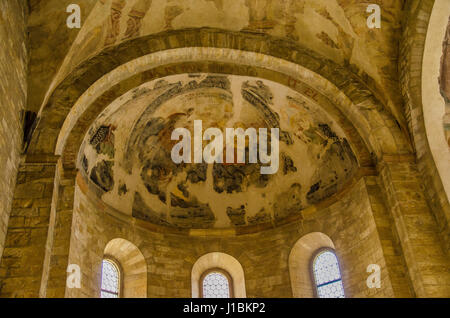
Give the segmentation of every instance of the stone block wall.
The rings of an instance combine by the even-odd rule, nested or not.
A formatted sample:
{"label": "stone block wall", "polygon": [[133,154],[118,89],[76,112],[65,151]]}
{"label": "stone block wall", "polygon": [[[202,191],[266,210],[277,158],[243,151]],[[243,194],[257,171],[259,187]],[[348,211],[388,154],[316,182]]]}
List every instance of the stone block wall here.
{"label": "stone block wall", "polygon": [[[380,192],[373,180],[362,179],[336,203],[320,209],[305,211],[303,220],[263,232],[236,236],[208,237],[183,236],[150,231],[136,224],[131,217],[127,217],[109,210],[99,201],[85,195],[86,185],[80,184],[80,177],[76,186],[69,263],[80,265],[82,273],[81,289],[66,289],[66,297],[98,297],[101,278],[101,264],[106,244],[112,240],[118,238],[126,239],[138,247],[146,259],[148,275],[147,297],[191,297],[191,275],[192,267],[199,257],[211,252],[220,252],[228,254],[237,259],[244,269],[247,297],[292,297],[288,258],[292,248],[297,241],[306,234],[313,232],[321,232],[329,236],[334,243],[340,261],[344,286],[347,297],[390,297],[411,295],[407,278],[396,274],[398,270],[392,260],[387,261],[385,255],[394,254],[392,258],[401,258],[401,254],[389,250],[389,238],[380,234],[389,223],[385,215],[374,217],[373,206],[384,211],[383,202],[370,203],[377,197],[372,192]],[[369,264],[378,264],[381,268],[381,289],[369,289],[365,283],[369,275],[366,270]],[[393,280],[391,275],[398,275]]]}
{"label": "stone block wall", "polygon": [[20,0],[0,1],[0,123],[0,256],[2,255],[12,200],[20,158],[20,154],[22,143],[22,128],[21,113],[25,108],[26,104],[27,80],[26,17],[26,1]]}
{"label": "stone block wall", "polygon": [[52,204],[56,162],[36,162],[32,163],[24,163],[20,166],[15,190],[2,259],[0,265],[0,297],[39,297],[43,272],[44,260],[46,252],[46,245],[49,228],[49,221]]}

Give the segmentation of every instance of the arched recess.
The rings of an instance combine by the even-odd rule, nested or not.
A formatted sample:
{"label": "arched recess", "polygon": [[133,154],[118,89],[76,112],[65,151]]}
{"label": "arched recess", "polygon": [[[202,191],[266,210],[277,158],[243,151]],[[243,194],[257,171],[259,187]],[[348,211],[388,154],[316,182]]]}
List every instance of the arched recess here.
{"label": "arched recess", "polygon": [[116,261],[120,265],[122,282],[121,287],[121,297],[126,298],[147,298],[147,265],[144,256],[134,244],[124,239],[119,238],[109,241],[104,250],[104,258],[110,258]]}
{"label": "arched recess", "polygon": [[[246,70],[248,76],[258,76],[264,78],[264,74],[253,74],[256,68],[274,71],[285,76],[281,83],[295,89],[297,82],[308,83],[335,104],[339,109],[354,126],[369,150],[379,157],[384,153],[393,154],[403,154],[411,152],[410,144],[399,127],[393,123],[394,119],[380,99],[381,94],[371,91],[368,87],[372,80],[368,77],[363,81],[348,70],[308,50],[286,40],[259,35],[204,28],[198,30],[193,29],[173,31],[131,40],[114,47],[107,48],[100,54],[81,64],[55,88],[48,101],[41,109],[36,129],[29,144],[28,154],[63,154],[62,148],[78,119],[84,120],[84,114],[92,121],[99,112],[88,107],[110,96],[103,95],[110,87],[132,89],[140,84],[147,74],[142,72],[159,67],[164,67],[168,76],[173,65],[195,61],[199,61],[207,65],[211,62],[218,63],[210,71],[220,72],[223,63],[229,63],[242,70]],[[86,102],[81,109],[74,109],[76,116],[71,115],[72,108],[80,99],[85,92],[94,98]],[[120,77],[115,71],[128,70],[134,67],[135,71],[122,74],[121,81],[131,79],[125,84],[116,81]],[[94,83],[100,86],[94,89]]]}
{"label": "arched recess", "polygon": [[445,136],[444,123],[444,118],[446,115],[446,104],[444,98],[441,94],[439,80],[441,69],[441,59],[443,55],[442,44],[446,36],[447,28],[449,24],[450,8],[450,2],[447,0],[436,0],[434,4],[429,23],[425,42],[424,53],[422,64],[422,98],[423,112],[425,127],[428,143],[448,200],[450,201],[450,148]]}
{"label": "arched recess", "polygon": [[227,254],[219,252],[213,252],[202,256],[197,260],[193,266],[191,274],[191,282],[192,298],[200,298],[200,282],[203,274],[212,269],[221,269],[228,273],[231,276],[233,289],[232,295],[237,298],[245,298],[246,296],[245,280],[244,273],[242,266],[235,258]]}
{"label": "arched recess", "polygon": [[318,232],[314,232],[305,235],[294,244],[289,256],[289,270],[291,282],[292,293],[294,298],[311,298],[315,297],[315,293],[314,278],[312,277],[311,264],[312,259],[319,249],[328,248],[334,249],[334,245],[331,239],[323,233]]}

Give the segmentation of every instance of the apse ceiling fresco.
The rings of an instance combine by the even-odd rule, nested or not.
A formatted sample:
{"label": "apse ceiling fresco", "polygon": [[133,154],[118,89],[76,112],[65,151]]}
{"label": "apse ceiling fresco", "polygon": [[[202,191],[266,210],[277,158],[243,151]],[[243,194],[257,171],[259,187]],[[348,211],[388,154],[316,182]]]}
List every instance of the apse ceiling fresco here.
{"label": "apse ceiling fresco", "polygon": [[[270,222],[300,213],[304,209],[338,192],[357,170],[358,163],[342,130],[322,109],[300,94],[275,82],[242,76],[207,74],[182,74],[163,78],[145,84],[127,93],[109,105],[96,120],[85,137],[79,155],[79,165],[85,178],[96,187],[99,197],[109,206],[126,214],[159,225],[181,228],[197,229],[238,227]],[[260,173],[261,163],[248,164],[190,163],[175,164],[171,158],[171,149],[178,141],[170,139],[174,128],[188,128],[194,137],[194,120],[203,120],[203,130],[214,126],[225,132],[225,128],[280,128],[280,163],[278,173],[266,175]]]}

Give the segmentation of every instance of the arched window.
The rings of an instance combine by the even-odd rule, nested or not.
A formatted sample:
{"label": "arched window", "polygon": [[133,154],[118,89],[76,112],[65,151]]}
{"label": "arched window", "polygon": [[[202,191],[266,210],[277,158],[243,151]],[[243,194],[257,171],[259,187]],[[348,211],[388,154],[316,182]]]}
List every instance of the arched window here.
{"label": "arched window", "polygon": [[120,286],[121,282],[120,277],[120,271],[118,265],[113,261],[109,259],[104,259],[102,263],[102,269],[101,292],[101,298],[119,298],[120,294]]}
{"label": "arched window", "polygon": [[317,296],[320,298],[345,298],[341,275],[338,260],[333,250],[329,249],[322,249],[313,257],[312,264],[312,269]]}
{"label": "arched window", "polygon": [[[118,293],[120,298],[146,298],[150,295],[147,294],[147,264],[144,256],[136,245],[122,238],[115,238],[108,242],[104,250],[103,259],[110,262],[116,266],[112,268],[108,263],[102,266],[110,272],[118,272],[118,275],[112,275],[114,284],[113,292],[112,294]],[[111,288],[105,288],[108,292]],[[104,296],[109,296],[111,292]],[[111,285],[111,282],[105,286]],[[108,279],[106,275],[104,279]],[[102,289],[104,289],[102,284]]]}
{"label": "arched window", "polygon": [[[191,281],[192,297],[195,298],[219,297],[240,298],[246,298],[245,278],[243,269],[239,261],[230,255],[219,252],[213,252],[201,256],[193,265],[191,273]],[[217,290],[216,285],[220,285],[221,289],[225,291],[219,294],[225,296],[217,296],[211,295],[210,290]],[[218,275],[207,276],[212,273],[217,273],[221,275]],[[223,282],[220,284],[214,284],[217,282]],[[226,287],[228,287],[228,294],[226,291]],[[223,279],[224,276],[226,280]]]}
{"label": "arched window", "polygon": [[205,272],[202,276],[200,289],[202,298],[232,298],[232,280],[230,275],[226,272],[220,269],[214,269]]}

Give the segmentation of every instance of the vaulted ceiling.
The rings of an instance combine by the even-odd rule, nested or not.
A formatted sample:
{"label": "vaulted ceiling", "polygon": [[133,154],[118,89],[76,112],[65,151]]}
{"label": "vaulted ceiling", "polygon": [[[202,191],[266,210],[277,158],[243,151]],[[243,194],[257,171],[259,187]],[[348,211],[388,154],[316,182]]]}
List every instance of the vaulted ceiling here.
{"label": "vaulted ceiling", "polygon": [[[28,146],[28,154],[53,154],[61,157],[64,164],[77,166],[91,194],[111,209],[159,226],[186,229],[235,228],[281,223],[290,218],[301,218],[303,211],[336,199],[360,174],[372,173],[375,159],[385,154],[409,154],[412,150],[407,134],[397,70],[403,1],[383,1],[382,29],[369,29],[367,25],[366,0],[189,0],[79,0],[82,10],[82,28],[78,30],[66,28],[66,7],[71,1],[30,1],[29,31],[30,35],[29,110],[38,113],[38,121]],[[170,131],[183,126],[191,131],[194,120],[202,120],[205,128],[280,128],[280,169],[273,175],[260,175],[260,165],[174,164],[170,157]]]}
{"label": "vaulted ceiling", "polygon": [[29,106],[32,111],[38,111],[51,82],[60,68],[56,81],[62,80],[74,67],[87,58],[99,52],[104,48],[134,38],[169,30],[192,28],[210,27],[233,31],[261,33],[282,38],[299,44],[335,62],[352,70],[354,74],[365,80],[369,78],[373,81],[372,88],[378,90],[379,97],[399,122],[404,125],[401,100],[398,93],[398,73],[397,66],[404,0],[384,0],[382,4],[382,29],[368,29],[366,20],[369,15],[366,11],[368,3],[364,0],[210,0],[88,0],[77,1],[82,10],[82,29],[67,29],[66,24],[67,14],[65,8],[74,1],[68,0],[28,0],[30,9],[29,24],[30,57],[29,96]]}

